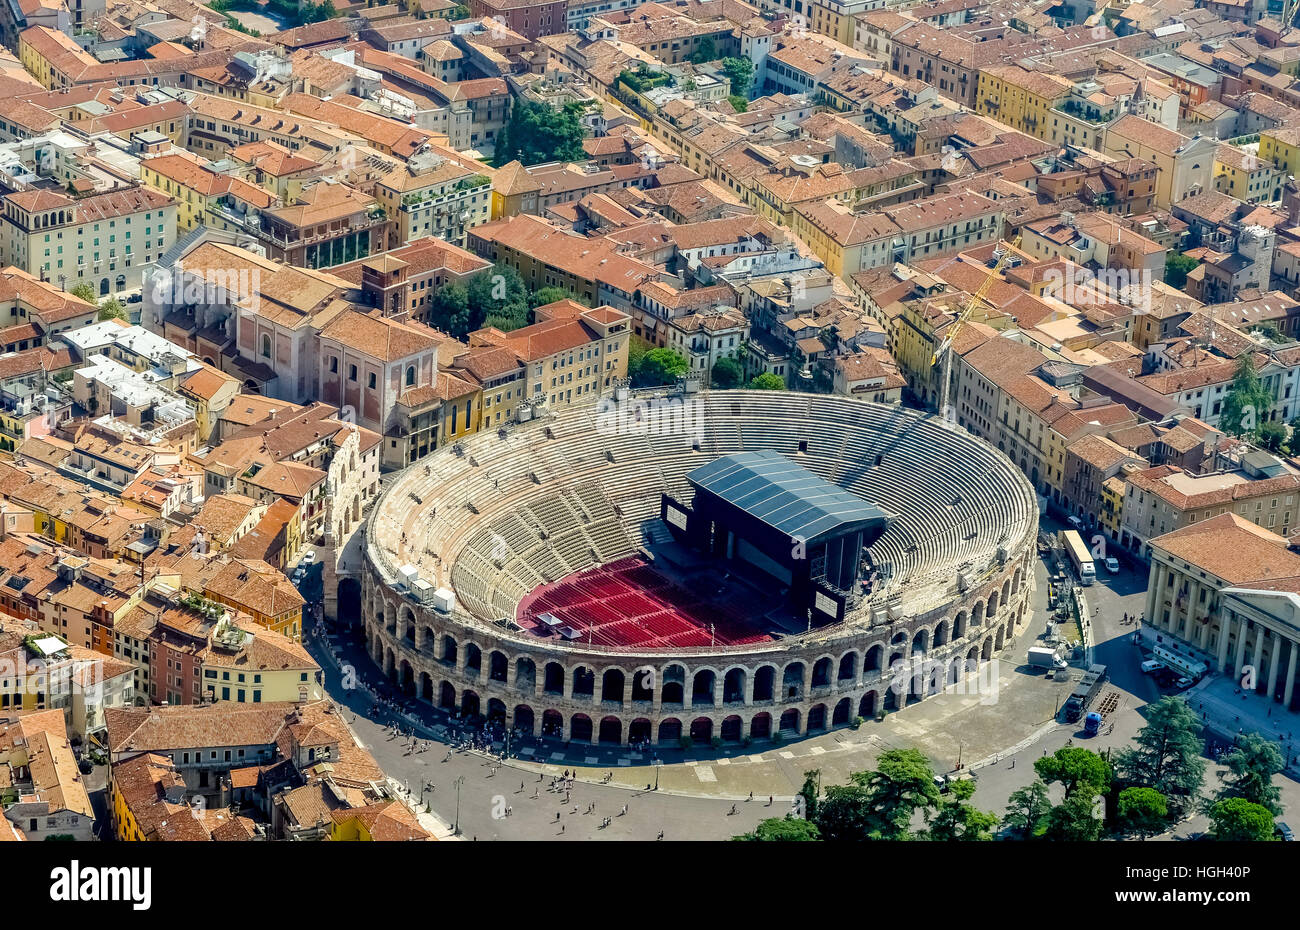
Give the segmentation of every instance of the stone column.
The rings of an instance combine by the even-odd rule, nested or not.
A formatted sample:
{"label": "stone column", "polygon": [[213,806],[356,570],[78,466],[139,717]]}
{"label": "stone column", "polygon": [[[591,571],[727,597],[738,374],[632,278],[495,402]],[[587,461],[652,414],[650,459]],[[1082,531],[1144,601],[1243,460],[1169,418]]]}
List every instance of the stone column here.
{"label": "stone column", "polygon": [[1283,702],[1285,707],[1289,709],[1293,698],[1297,664],[1297,642],[1287,639],[1289,655]]}
{"label": "stone column", "polygon": [[1265,629],[1263,625],[1258,625],[1258,631],[1252,657],[1251,665],[1253,666],[1257,684],[1262,670],[1263,645],[1265,636]]}
{"label": "stone column", "polygon": [[1268,682],[1268,689],[1267,694],[1271,700],[1276,692],[1277,679],[1280,666],[1280,657],[1282,638],[1275,633],[1270,637],[1272,644]]}
{"label": "stone column", "polygon": [[1229,631],[1232,620],[1236,616],[1225,608],[1219,622],[1219,640],[1217,654],[1217,670],[1221,673],[1226,671]]}
{"label": "stone column", "polygon": [[[573,693],[574,675],[572,670],[566,668],[564,670],[563,697],[565,701],[570,701],[574,700]],[[566,723],[566,739],[567,737],[567,721]]]}
{"label": "stone column", "polygon": [[1234,666],[1234,677],[1240,681],[1243,666],[1245,662],[1246,644],[1246,638],[1248,631],[1248,622],[1246,616],[1240,616],[1237,634],[1237,644],[1235,661]]}
{"label": "stone column", "polygon": [[[754,695],[756,670],[746,669],[746,680],[744,696],[744,702],[746,707],[751,707],[754,702]],[[859,679],[860,677],[860,666],[859,668]]]}
{"label": "stone column", "polygon": [[1163,591],[1165,586],[1166,570],[1162,564],[1153,559],[1152,563],[1155,573],[1154,583],[1149,585],[1146,603],[1145,613],[1149,622],[1159,628],[1161,616],[1160,612],[1163,599]]}

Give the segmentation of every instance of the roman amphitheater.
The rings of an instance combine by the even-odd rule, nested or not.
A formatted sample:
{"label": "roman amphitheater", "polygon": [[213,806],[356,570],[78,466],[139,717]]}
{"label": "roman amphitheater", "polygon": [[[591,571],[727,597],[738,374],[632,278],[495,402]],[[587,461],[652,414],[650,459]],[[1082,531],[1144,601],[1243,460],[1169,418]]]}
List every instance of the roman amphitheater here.
{"label": "roman amphitheater", "polygon": [[[718,746],[774,737],[793,739],[895,711],[969,675],[992,656],[1026,619],[1037,521],[1036,497],[1023,475],[999,451],[929,415],[842,397],[754,391],[712,391],[684,398],[691,429],[668,431],[634,415],[660,402],[635,392],[612,418],[608,407],[575,407],[445,447],[396,476],[375,506],[368,525],[361,609],[368,652],[389,678],[409,695],[471,720],[506,722],[526,734],[582,743]],[[662,494],[690,506],[694,487],[686,475],[722,456],[769,449],[887,514],[887,526],[862,557],[870,576],[844,593],[841,620],[820,624],[784,607],[780,583],[745,564],[688,552],[663,517]]]}

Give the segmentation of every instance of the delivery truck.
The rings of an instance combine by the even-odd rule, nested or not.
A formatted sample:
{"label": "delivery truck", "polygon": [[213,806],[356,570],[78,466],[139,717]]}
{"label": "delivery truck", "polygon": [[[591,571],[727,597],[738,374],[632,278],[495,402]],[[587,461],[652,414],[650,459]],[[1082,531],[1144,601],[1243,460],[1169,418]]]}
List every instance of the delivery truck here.
{"label": "delivery truck", "polygon": [[1033,667],[1051,669],[1067,668],[1067,663],[1058,657],[1055,649],[1043,646],[1033,646],[1028,649],[1027,658],[1027,664]]}
{"label": "delivery truck", "polygon": [[1090,667],[1065,703],[1063,709],[1066,722],[1076,722],[1082,717],[1091,702],[1101,689],[1106,677],[1106,666],[1101,664],[1095,664]]}

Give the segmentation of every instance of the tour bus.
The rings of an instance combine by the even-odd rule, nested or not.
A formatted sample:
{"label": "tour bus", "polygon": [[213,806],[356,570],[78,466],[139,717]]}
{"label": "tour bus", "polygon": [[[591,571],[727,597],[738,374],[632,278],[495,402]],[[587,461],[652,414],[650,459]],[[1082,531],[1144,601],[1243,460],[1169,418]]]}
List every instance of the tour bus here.
{"label": "tour bus", "polygon": [[1084,544],[1082,537],[1076,530],[1067,530],[1062,533],[1064,547],[1070,559],[1078,573],[1082,584],[1086,586],[1094,584],[1096,577],[1096,569],[1091,553]]}

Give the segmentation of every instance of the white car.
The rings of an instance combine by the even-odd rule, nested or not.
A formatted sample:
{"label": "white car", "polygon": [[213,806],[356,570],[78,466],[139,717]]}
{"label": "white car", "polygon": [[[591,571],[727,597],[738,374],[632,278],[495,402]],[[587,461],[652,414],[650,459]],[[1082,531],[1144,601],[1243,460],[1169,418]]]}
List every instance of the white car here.
{"label": "white car", "polygon": [[1105,558],[1105,566],[1108,572],[1112,574],[1117,574],[1120,570],[1119,562],[1114,556]]}
{"label": "white car", "polygon": [[1153,674],[1164,667],[1163,663],[1154,659],[1144,661],[1141,665],[1141,669],[1144,674]]}
{"label": "white car", "polygon": [[1192,679],[1187,677],[1181,677],[1174,682],[1174,687],[1180,691],[1189,687],[1194,683]]}

